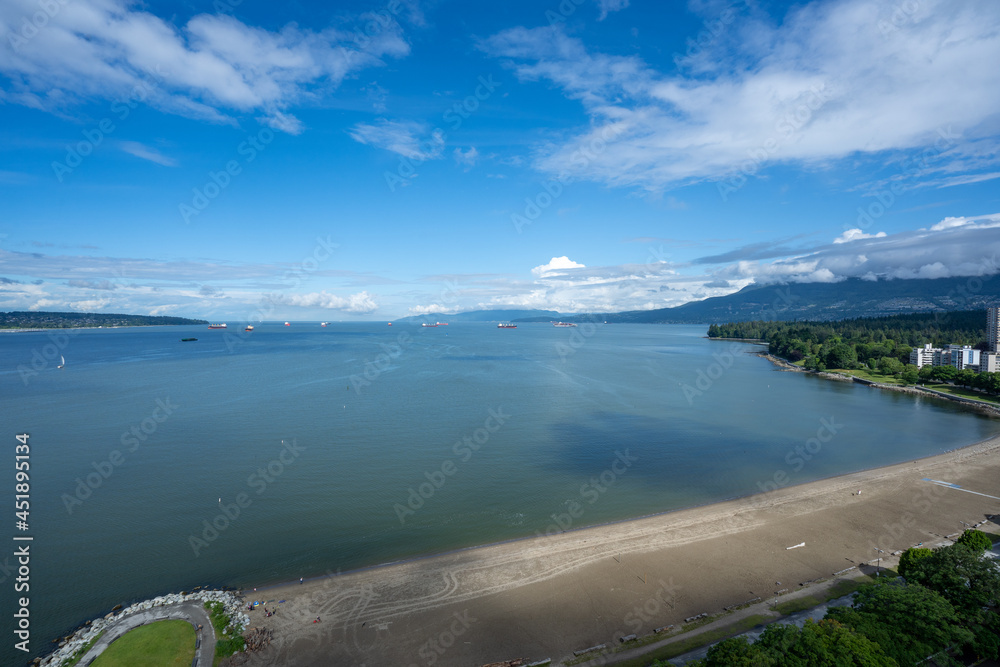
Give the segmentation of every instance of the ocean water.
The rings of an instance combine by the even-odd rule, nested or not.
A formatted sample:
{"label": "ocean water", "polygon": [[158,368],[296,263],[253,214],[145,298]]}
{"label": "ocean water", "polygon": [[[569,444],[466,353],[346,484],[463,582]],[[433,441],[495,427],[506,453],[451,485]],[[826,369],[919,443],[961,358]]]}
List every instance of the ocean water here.
{"label": "ocean water", "polygon": [[[255,586],[342,571],[460,548],[633,518],[773,489],[774,479],[793,484],[935,454],[976,442],[1000,433],[1000,423],[950,403],[778,371],[748,344],[705,340],[705,326],[585,325],[572,329],[525,323],[510,331],[475,322],[440,326],[298,323],[261,325],[250,335],[198,326],[87,330],[78,332],[0,334],[0,399],[7,444],[2,462],[4,507],[13,508],[15,435],[28,432],[31,449],[30,530],[21,533],[10,508],[0,560],[0,588],[13,590],[13,535],[31,534],[31,654],[20,654],[4,641],[0,663],[19,664],[50,649],[49,640],[120,604],[200,585]],[[12,615],[4,611],[3,636],[12,637]]]}

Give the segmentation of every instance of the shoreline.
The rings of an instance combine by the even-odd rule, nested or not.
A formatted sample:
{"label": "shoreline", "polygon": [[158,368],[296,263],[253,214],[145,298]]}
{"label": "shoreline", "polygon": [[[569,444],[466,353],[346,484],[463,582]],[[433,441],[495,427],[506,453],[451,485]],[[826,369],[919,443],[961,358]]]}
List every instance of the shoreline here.
{"label": "shoreline", "polygon": [[[975,524],[1000,512],[1000,436],[936,455],[776,489],[746,497],[565,532],[548,537],[531,537],[426,556],[298,582],[271,585],[243,593],[272,603],[281,600],[280,613],[267,619],[251,612],[251,621],[273,630],[276,642],[264,654],[251,656],[250,665],[340,663],[427,664],[428,642],[443,632],[455,635],[444,662],[483,663],[516,658],[565,660],[574,651],[636,633],[643,637],[666,625],[682,626],[685,618],[704,613],[713,615],[756,596],[775,594],[775,582],[795,591],[820,579],[831,579],[878,556],[867,543],[892,552],[959,532],[961,519]],[[967,493],[923,480],[941,479],[977,490]],[[476,621],[465,627],[455,626],[463,614]],[[785,547],[804,541],[808,547],[791,551]]]}
{"label": "shoreline", "polygon": [[[706,613],[715,619],[763,592],[772,597],[776,590],[763,591],[758,575],[746,586],[730,585],[706,597],[710,600],[682,599],[694,570],[713,571],[712,562],[719,552],[710,548],[680,569],[687,575],[656,575],[657,552],[698,548],[697,544],[721,540],[737,551],[746,533],[762,528],[768,517],[747,523],[740,518],[753,513],[799,518],[811,516],[816,508],[802,507],[834,489],[859,504],[852,489],[864,487],[866,504],[872,487],[881,481],[943,468],[957,468],[992,460],[985,478],[993,487],[976,489],[996,497],[994,501],[971,493],[951,493],[960,501],[989,505],[994,524],[1000,517],[1000,439],[999,435],[937,454],[776,488],[770,491],[574,529],[549,536],[529,536],[417,556],[309,578],[303,583],[287,581],[234,590],[234,594],[246,600],[282,601],[281,613],[269,618],[251,611],[247,629],[263,626],[274,631],[274,645],[260,654],[250,654],[249,665],[282,664],[326,665],[333,655],[350,664],[372,660],[386,664],[428,664],[420,653],[435,622],[446,628],[465,612],[478,620],[495,596],[533,599],[531,606],[542,611],[537,623],[552,626],[553,641],[528,641],[532,645],[558,647],[562,637],[570,637],[564,647],[546,652],[540,649],[526,656],[516,652],[525,628],[498,638],[486,652],[463,654],[463,661],[478,664],[524,656],[532,660],[551,657],[554,665],[573,656],[571,652],[602,643],[617,646],[620,638],[639,630],[640,638],[668,625],[683,627],[685,618]],[[571,614],[570,628],[559,616],[569,605],[550,607],[550,599],[604,575],[610,570],[626,570],[626,586],[634,597],[610,626],[574,640],[588,616]],[[777,575],[787,591],[803,591],[813,584],[853,576],[877,554],[867,559],[853,559],[800,577]],[[902,515],[894,522],[905,530],[924,531],[900,548],[945,537]],[[589,591],[588,596],[609,596],[613,608],[616,589]],[[677,588],[677,611],[667,607],[666,593]],[[385,635],[395,624],[409,629],[403,637]],[[949,494],[941,486],[925,484],[922,491]],[[534,574],[526,580],[504,575],[512,571]],[[645,609],[656,607],[658,620],[646,619]],[[953,524],[972,518],[968,513],[955,513]],[[787,553],[783,542],[768,559]],[[965,481],[948,475],[934,475],[937,480]],[[467,591],[461,590],[460,579],[472,579]],[[379,642],[363,640],[374,629]],[[327,624],[321,628],[310,620],[319,617]],[[88,622],[70,634],[79,634],[92,624]],[[603,601],[590,614],[604,609]]]}
{"label": "shoreline", "polygon": [[765,359],[785,371],[811,374],[828,380],[857,383],[874,388],[927,397],[938,398],[962,405],[993,417],[1000,417],[1000,406],[981,399],[974,399],[952,395],[931,390],[918,385],[894,385],[869,381],[853,376],[830,372],[809,370],[795,365],[766,351],[759,351],[750,353]]}
{"label": "shoreline", "polygon": [[[670,516],[678,513],[696,511],[724,504],[749,500],[759,496],[765,496],[773,491],[761,491],[747,495],[736,496],[688,506],[563,530],[553,535],[536,534],[456,548],[397,559],[333,573],[303,577],[304,583],[313,582],[359,574],[461,554],[467,552],[517,544],[537,539],[542,540],[558,536],[566,535]],[[782,490],[794,490],[811,485],[839,480],[843,478],[890,469],[899,466],[916,464],[940,457],[946,457],[975,447],[993,445],[1000,455],[1000,434],[988,438],[933,454],[886,465],[866,468],[778,487]],[[297,585],[295,579],[255,585],[249,588],[258,592]],[[237,587],[236,591],[245,592],[247,587]]]}

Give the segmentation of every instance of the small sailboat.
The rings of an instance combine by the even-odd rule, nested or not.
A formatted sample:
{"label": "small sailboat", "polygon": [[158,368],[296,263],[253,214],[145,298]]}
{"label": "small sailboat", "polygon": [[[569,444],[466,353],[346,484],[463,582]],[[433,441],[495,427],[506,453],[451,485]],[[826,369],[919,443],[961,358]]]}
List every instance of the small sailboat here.
{"label": "small sailboat", "polygon": [[65,360],[64,356],[61,355],[60,360],[61,358],[61,363],[59,364],[57,368],[59,369],[63,369],[65,365]]}

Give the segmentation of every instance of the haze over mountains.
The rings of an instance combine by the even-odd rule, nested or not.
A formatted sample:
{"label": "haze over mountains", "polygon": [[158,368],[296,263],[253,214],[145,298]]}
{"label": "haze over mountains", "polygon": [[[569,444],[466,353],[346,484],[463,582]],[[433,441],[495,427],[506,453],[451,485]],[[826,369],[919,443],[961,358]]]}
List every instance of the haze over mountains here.
{"label": "haze over mountains", "polygon": [[554,320],[573,322],[597,320],[621,323],[715,323],[755,320],[829,320],[908,313],[979,309],[1000,303],[1000,275],[981,277],[868,281],[856,278],[834,283],[804,283],[752,285],[730,295],[715,297],[670,308],[612,313],[564,314],[547,310],[480,310],[453,314],[433,313],[417,317],[402,318],[396,321],[487,321],[543,322]]}

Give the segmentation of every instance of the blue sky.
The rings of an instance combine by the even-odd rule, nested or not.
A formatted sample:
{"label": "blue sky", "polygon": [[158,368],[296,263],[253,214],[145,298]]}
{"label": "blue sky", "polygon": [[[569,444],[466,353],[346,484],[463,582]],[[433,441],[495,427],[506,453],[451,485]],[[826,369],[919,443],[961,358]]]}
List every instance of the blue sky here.
{"label": "blue sky", "polygon": [[0,5],[0,310],[80,310],[237,319],[388,319],[410,314],[490,308],[543,308],[572,312],[660,308],[735,291],[749,284],[992,274],[1000,251],[1000,5],[987,0],[954,3],[932,0],[810,2],[585,0],[489,3],[408,0],[274,3],[252,0],[135,3],[118,0],[8,0]]}

